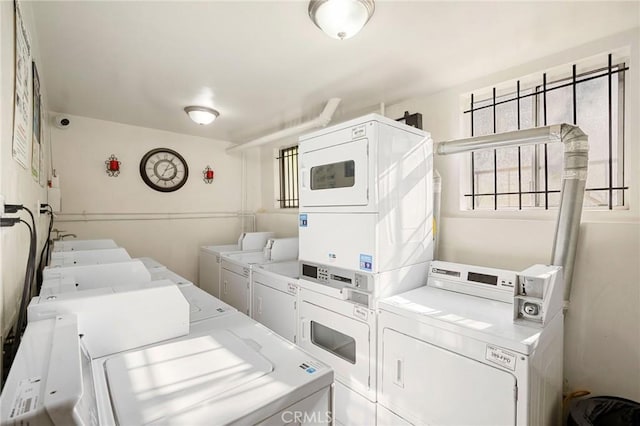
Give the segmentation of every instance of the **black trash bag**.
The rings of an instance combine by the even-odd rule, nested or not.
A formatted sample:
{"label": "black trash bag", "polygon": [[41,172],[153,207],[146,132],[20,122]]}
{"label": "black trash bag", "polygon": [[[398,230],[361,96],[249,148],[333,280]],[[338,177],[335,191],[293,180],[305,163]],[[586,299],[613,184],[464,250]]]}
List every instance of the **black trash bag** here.
{"label": "black trash bag", "polygon": [[600,396],[579,400],[573,403],[569,411],[568,426],[640,426],[640,403],[630,400],[622,398],[609,396]]}

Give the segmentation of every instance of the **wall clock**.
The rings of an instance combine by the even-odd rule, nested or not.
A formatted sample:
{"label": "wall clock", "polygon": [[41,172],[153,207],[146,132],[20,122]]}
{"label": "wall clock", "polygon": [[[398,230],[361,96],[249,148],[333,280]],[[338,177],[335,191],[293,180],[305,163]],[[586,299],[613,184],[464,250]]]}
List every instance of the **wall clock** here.
{"label": "wall clock", "polygon": [[170,192],[178,190],[186,183],[188,176],[188,167],[186,161],[180,154],[173,150],[165,148],[157,148],[148,152],[142,157],[139,168],[142,179],[148,186],[155,190],[162,192]]}

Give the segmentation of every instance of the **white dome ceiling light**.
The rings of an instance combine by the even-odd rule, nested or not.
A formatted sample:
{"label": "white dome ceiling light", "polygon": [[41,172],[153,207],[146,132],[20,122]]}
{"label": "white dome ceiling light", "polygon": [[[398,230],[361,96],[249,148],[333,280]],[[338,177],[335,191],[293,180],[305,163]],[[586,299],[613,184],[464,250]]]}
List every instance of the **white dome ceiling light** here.
{"label": "white dome ceiling light", "polygon": [[200,125],[206,125],[212,122],[220,115],[218,111],[207,107],[197,106],[188,106],[183,109],[188,115],[191,120]]}
{"label": "white dome ceiling light", "polygon": [[374,13],[375,7],[373,0],[311,0],[309,4],[308,13],[313,23],[331,37],[342,40],[350,38],[357,34],[369,20]]}

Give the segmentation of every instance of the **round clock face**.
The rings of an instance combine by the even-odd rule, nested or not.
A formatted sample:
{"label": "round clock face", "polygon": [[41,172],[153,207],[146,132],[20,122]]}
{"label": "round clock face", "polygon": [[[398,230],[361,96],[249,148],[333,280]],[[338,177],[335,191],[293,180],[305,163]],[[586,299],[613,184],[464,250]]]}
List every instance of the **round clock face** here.
{"label": "round clock face", "polygon": [[188,177],[188,167],[183,157],[175,151],[165,148],[159,148],[147,152],[143,157],[140,163],[140,173],[143,180],[148,186],[155,190],[163,192],[170,192],[175,191],[182,187],[186,182]]}

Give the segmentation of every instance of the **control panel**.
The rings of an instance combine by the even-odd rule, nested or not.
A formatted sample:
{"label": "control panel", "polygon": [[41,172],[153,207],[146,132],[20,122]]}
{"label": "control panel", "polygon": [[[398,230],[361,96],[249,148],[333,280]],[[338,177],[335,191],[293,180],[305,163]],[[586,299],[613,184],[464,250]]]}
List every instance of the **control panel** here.
{"label": "control panel", "polygon": [[374,278],[371,274],[324,265],[311,263],[306,261],[300,261],[300,279],[327,285],[339,289],[344,288],[348,288],[359,291],[368,293],[373,291],[374,282]]}

